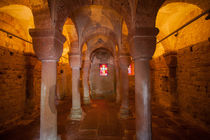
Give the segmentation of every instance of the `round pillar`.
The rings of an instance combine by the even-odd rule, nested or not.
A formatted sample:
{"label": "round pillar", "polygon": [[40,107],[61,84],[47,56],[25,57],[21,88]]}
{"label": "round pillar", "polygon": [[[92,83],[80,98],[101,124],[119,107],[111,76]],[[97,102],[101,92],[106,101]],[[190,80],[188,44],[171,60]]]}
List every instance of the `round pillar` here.
{"label": "round pillar", "polygon": [[115,58],[115,63],[114,61],[115,65],[115,69],[116,83],[116,103],[119,104],[121,100],[120,91],[120,79],[119,68],[119,64],[117,58]]}
{"label": "round pillar", "polygon": [[57,140],[57,110],[55,105],[56,85],[57,61],[53,60],[43,60],[42,63],[41,86],[41,110],[40,117],[41,115],[40,122],[41,122],[40,129],[40,139],[43,140]]}
{"label": "round pillar", "polygon": [[155,50],[156,44],[156,37],[155,37],[158,32],[158,29],[145,27],[146,28],[142,28],[136,29],[135,33],[131,36],[130,42],[131,48],[131,53],[134,61],[135,71],[135,100],[136,120],[136,139],[139,140],[150,140],[152,139],[151,120],[151,109],[150,100],[151,96],[150,89],[150,69],[149,62]]}
{"label": "round pillar", "polygon": [[89,60],[85,60],[84,62],[83,73],[83,88],[84,92],[83,99],[83,103],[86,105],[90,104],[90,93],[89,82],[88,81],[89,75],[90,61]]}
{"label": "round pillar", "polygon": [[57,62],[61,56],[62,54],[63,48],[63,44],[65,40],[65,37],[58,31],[54,29],[31,29],[30,32],[31,37],[32,35],[33,42],[33,46],[38,59],[40,59],[42,63],[41,80],[41,91],[40,120],[40,140],[56,140],[58,139],[57,134],[57,111],[55,103],[56,95],[56,86],[57,66]]}
{"label": "round pillar", "polygon": [[122,55],[120,56],[119,57],[120,73],[120,92],[122,97],[121,98],[120,116],[121,119],[126,119],[130,117],[131,116],[131,112],[129,106],[129,84],[128,71],[128,67],[130,63],[130,56],[126,55]]}
{"label": "round pillar", "polygon": [[81,99],[79,90],[80,82],[80,73],[81,61],[81,57],[79,52],[78,41],[74,41],[76,42],[72,42],[71,47],[71,53],[69,55],[69,59],[72,70],[72,106],[70,114],[70,119],[73,120],[82,120],[84,117],[84,113],[81,107]]}

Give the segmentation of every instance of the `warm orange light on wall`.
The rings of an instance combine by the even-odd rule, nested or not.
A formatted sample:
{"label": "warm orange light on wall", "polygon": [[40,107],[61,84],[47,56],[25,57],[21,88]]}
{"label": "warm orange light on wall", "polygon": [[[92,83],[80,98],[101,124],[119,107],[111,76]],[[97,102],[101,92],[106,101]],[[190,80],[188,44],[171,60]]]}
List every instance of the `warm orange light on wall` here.
{"label": "warm orange light on wall", "polygon": [[134,75],[134,63],[133,62],[129,65],[128,70],[128,75]]}

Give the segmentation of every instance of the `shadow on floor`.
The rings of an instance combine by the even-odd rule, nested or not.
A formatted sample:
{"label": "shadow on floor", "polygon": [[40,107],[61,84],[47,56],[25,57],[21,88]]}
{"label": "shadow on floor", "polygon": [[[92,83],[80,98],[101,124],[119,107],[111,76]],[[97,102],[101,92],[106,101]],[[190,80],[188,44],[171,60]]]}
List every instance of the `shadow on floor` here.
{"label": "shadow on floor", "polygon": [[[135,119],[133,118],[126,120],[122,120],[118,119],[119,105],[116,105],[115,102],[107,100],[93,100],[91,105],[82,107],[86,113],[86,116],[84,120],[80,122],[78,121],[73,121],[69,120],[69,116],[71,105],[70,99],[68,98],[62,101],[59,101],[58,110],[58,133],[61,137],[62,140],[133,140],[135,133]],[[152,106],[152,122],[153,140],[210,140],[210,133],[196,126],[192,126],[192,124],[188,122],[177,116],[173,117],[170,116],[169,113],[162,109],[153,105]],[[36,120],[29,125],[25,126],[19,126],[11,130],[0,135],[0,140],[39,140],[39,132],[40,122],[38,117]],[[132,110],[134,110],[134,102],[130,102]],[[133,101],[133,97],[129,98]]]}

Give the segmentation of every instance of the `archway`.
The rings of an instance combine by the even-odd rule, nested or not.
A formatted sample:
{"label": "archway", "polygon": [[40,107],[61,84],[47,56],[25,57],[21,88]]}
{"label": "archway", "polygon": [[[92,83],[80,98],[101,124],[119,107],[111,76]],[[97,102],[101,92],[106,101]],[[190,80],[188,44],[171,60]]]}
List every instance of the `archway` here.
{"label": "archway", "polygon": [[99,48],[92,52],[91,58],[92,64],[91,62],[90,77],[90,82],[91,96],[93,99],[104,98],[113,98],[114,94],[115,96],[114,87],[114,75],[115,77],[114,70],[114,63],[113,54],[108,50],[104,48]]}
{"label": "archway", "polygon": [[[184,116],[187,114],[194,119],[198,121],[202,120],[205,123],[210,120],[202,115],[204,112],[209,115],[209,111],[201,104],[193,100],[192,97],[196,97],[203,102],[207,102],[206,97],[200,96],[201,92],[195,87],[207,87],[208,83],[203,76],[204,73],[206,73],[202,65],[202,64],[207,63],[209,54],[208,39],[210,35],[209,24],[210,26],[210,21],[205,19],[207,14],[198,18],[195,21],[194,19],[206,11],[204,4],[208,1],[203,1],[203,3],[197,2],[196,4],[194,1],[188,0],[184,2],[175,0],[173,1],[167,0],[160,9],[157,15],[156,24],[160,31],[159,35],[157,37],[157,42],[158,42],[155,53],[151,62],[152,70],[152,81],[153,101],[158,105],[160,105],[166,109],[176,113],[179,113]],[[180,30],[179,30],[164,40],[160,42],[163,38],[175,31],[180,27],[184,27]],[[185,89],[190,85],[191,92],[186,92]],[[187,22],[194,20],[191,23],[186,25]],[[203,108],[202,110],[198,108]]]}

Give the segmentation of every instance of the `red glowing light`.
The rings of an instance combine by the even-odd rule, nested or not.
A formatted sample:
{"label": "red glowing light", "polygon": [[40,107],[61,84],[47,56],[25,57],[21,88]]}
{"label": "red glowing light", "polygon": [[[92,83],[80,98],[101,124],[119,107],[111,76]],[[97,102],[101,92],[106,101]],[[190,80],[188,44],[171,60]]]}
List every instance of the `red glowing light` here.
{"label": "red glowing light", "polygon": [[132,75],[132,72],[131,63],[128,68],[128,75]]}
{"label": "red glowing light", "polygon": [[108,76],[108,65],[106,64],[100,64],[100,76]]}

